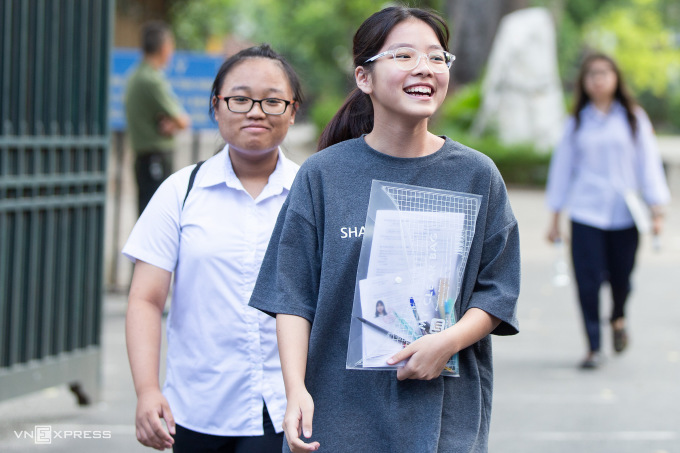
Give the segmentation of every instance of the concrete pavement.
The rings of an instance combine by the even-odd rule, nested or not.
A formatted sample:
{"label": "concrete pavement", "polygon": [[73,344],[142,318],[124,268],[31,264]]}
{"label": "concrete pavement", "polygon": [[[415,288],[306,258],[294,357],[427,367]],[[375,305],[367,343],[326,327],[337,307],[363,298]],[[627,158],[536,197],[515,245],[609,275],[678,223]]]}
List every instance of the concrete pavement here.
{"label": "concrete pavement", "polygon": [[[574,284],[561,288],[553,284],[554,267],[559,251],[550,248],[543,239],[550,215],[543,209],[543,192],[511,191],[513,206],[520,223],[523,280],[519,307],[520,335],[494,339],[495,385],[490,444],[490,452],[515,453],[539,452],[620,453],[676,453],[680,452],[680,312],[680,292],[676,284],[680,279],[680,205],[677,192],[668,217],[660,251],[655,253],[649,238],[643,238],[634,277],[634,290],[627,308],[628,325],[631,337],[630,348],[618,357],[612,351],[610,330],[603,320],[603,350],[608,357],[604,367],[598,370],[578,370],[577,366],[587,349],[577,305]],[[611,305],[604,289],[601,317],[608,319]]]}
{"label": "concrete pavement", "polygon": [[[602,369],[586,372],[576,368],[586,349],[572,284],[564,287],[553,285],[554,265],[559,253],[545,242],[543,237],[548,221],[541,191],[511,189],[510,195],[521,230],[523,280],[519,308],[521,333],[515,337],[494,337],[495,385],[490,444],[491,453],[575,452],[584,453],[680,453],[680,294],[675,283],[680,279],[680,202],[678,193],[669,214],[661,252],[653,251],[649,239],[643,240],[634,279],[635,287],[628,309],[631,348],[619,357],[612,354],[610,334],[604,321],[603,339],[608,361]],[[0,452],[150,452],[136,442],[134,431],[135,398],[125,352],[124,329],[125,296],[108,294],[105,300],[102,344],[103,360],[102,402],[80,409],[65,385],[0,403]],[[35,426],[47,426],[63,435],[71,431],[109,434],[107,439],[55,438],[50,445],[39,445],[25,435],[35,431]],[[603,318],[607,317],[608,305],[603,303]]]}

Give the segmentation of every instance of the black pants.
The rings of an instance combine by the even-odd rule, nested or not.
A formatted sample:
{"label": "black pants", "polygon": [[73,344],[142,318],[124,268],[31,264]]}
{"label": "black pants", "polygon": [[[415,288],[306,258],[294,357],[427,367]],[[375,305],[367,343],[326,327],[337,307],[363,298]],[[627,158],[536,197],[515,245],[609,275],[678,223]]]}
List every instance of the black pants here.
{"label": "black pants", "polygon": [[602,283],[607,280],[610,284],[613,302],[611,321],[624,317],[625,304],[631,289],[630,277],[633,270],[638,243],[638,230],[634,227],[622,230],[602,230],[572,221],[572,255],[574,271],[578,287],[578,291],[585,329],[588,338],[591,351],[600,351],[600,325],[599,294]]}
{"label": "black pants", "polygon": [[175,442],[173,446],[174,453],[280,453],[282,450],[283,432],[277,434],[275,430],[265,405],[263,405],[263,422],[264,436],[248,436],[236,437],[218,436],[200,433],[185,428],[176,424],[176,433],[174,437]]}
{"label": "black pants", "polygon": [[155,192],[161,184],[172,172],[172,154],[169,152],[157,152],[148,152],[137,156],[135,163],[135,171],[138,189],[138,210],[140,216]]}

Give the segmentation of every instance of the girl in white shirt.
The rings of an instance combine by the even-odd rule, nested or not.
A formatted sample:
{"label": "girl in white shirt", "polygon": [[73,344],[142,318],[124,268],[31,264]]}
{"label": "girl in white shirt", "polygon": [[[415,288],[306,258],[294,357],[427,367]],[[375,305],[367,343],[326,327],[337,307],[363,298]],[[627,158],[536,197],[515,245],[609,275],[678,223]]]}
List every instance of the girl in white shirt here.
{"label": "girl in white shirt", "polygon": [[611,317],[614,350],[619,354],[627,347],[628,335],[625,326],[625,304],[631,289],[630,280],[638,244],[638,231],[625,200],[626,193],[637,191],[651,208],[653,215],[653,234],[661,233],[663,217],[662,207],[670,198],[651,123],[643,109],[636,105],[626,89],[616,63],[608,56],[594,53],[584,60],[578,80],[574,113],[567,123],[563,138],[552,156],[547,186],[547,204],[554,213],[547,237],[552,242],[560,240],[562,235],[559,226],[560,211],[568,206],[570,212],[572,232],[571,239],[572,257],[589,350],[580,367],[595,368],[601,364],[600,337],[599,291],[603,281],[608,280],[612,289],[613,307]]}
{"label": "girl in white shirt", "polygon": [[[135,262],[126,323],[128,353],[137,396],[136,425],[137,438],[142,444],[161,450],[172,447],[175,452],[281,452],[285,398],[273,318],[247,305],[277,216],[299,167],[284,157],[279,148],[293,120],[302,97],[299,80],[290,65],[266,44],[241,51],[224,62],[213,83],[210,110],[226,143],[223,150],[205,162],[196,173],[191,191],[187,190],[194,166],[187,167],[170,176],[158,189],[132,231],[122,253]],[[167,369],[162,392],[159,383],[162,315],[174,271],[173,299],[167,323]]]}

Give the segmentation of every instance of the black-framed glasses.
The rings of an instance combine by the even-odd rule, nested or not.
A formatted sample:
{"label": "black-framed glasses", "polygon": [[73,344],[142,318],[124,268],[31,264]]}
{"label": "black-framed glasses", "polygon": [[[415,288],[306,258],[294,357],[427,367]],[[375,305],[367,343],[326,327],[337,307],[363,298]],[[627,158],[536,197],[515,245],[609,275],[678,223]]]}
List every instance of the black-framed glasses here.
{"label": "black-framed glasses", "polygon": [[455,55],[443,50],[435,50],[428,53],[421,52],[415,49],[407,47],[402,47],[395,49],[382,52],[366,60],[364,64],[374,61],[384,56],[390,55],[399,69],[409,71],[417,67],[422,56],[426,56],[426,62],[433,72],[440,73],[447,72],[455,59]]}
{"label": "black-framed glasses", "polygon": [[284,114],[288,106],[294,102],[276,98],[267,98],[258,100],[245,96],[233,96],[225,97],[217,94],[216,97],[225,101],[229,110],[235,113],[248,113],[253,107],[254,103],[259,103],[262,110],[265,114],[274,115],[280,115]]}

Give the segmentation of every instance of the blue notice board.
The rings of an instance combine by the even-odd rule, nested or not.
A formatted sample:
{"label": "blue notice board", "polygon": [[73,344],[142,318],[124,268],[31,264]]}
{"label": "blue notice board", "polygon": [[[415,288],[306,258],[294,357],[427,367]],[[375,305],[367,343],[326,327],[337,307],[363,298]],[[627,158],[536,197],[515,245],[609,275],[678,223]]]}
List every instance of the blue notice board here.
{"label": "blue notice board", "polygon": [[[172,60],[165,71],[167,77],[180,102],[191,118],[192,124],[192,129],[216,129],[217,125],[209,115],[209,96],[215,76],[225,58],[195,52],[175,51]],[[112,59],[112,72],[110,82],[109,121],[111,130],[126,130],[126,123],[124,105],[125,86],[128,78],[141,60],[141,51],[134,49],[114,49]]]}

